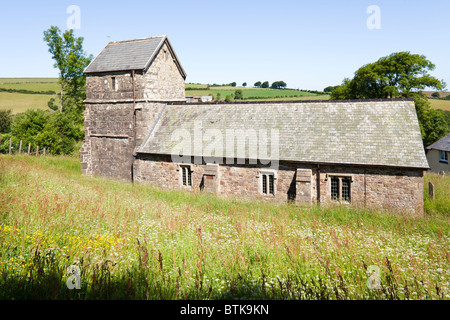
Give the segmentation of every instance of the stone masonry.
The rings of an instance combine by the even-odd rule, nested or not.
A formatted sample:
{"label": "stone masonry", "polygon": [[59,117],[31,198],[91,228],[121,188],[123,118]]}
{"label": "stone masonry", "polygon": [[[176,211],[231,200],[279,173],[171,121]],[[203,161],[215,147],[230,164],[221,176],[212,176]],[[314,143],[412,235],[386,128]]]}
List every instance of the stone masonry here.
{"label": "stone masonry", "polygon": [[80,151],[82,173],[86,175],[98,175],[118,178],[130,181],[134,178],[132,170],[134,158],[135,148],[142,143],[165,103],[185,100],[184,79],[180,73],[168,45],[164,44],[151,65],[145,72],[135,72],[133,82],[133,72],[96,73],[92,75],[88,74],[86,79],[87,95],[85,114],[85,141]]}
{"label": "stone masonry", "polygon": [[261,172],[272,170],[260,165],[253,165],[246,163],[245,165],[231,164],[216,165],[216,173],[212,175],[215,182],[210,189],[205,188],[211,176],[211,171],[207,164],[190,164],[192,172],[192,187],[182,186],[180,164],[171,162],[171,156],[157,155],[140,155],[135,163],[136,181],[149,183],[155,186],[171,190],[199,190],[215,192],[223,196],[241,197],[284,202],[290,200],[302,205],[306,205],[318,203],[318,170],[320,170],[320,204],[332,204],[330,178],[334,176],[351,177],[351,202],[354,206],[383,209],[404,212],[416,215],[423,213],[423,171],[418,169],[353,166],[322,166],[301,164],[289,162],[280,162],[279,169],[274,171],[275,175],[275,195],[262,195],[261,190]]}
{"label": "stone masonry", "polygon": [[[87,92],[85,115],[85,140],[80,152],[82,174],[89,176],[102,176],[142,183],[149,183],[164,189],[200,190],[219,194],[226,197],[254,198],[271,201],[291,201],[301,205],[343,203],[361,207],[376,208],[419,215],[423,213],[423,170],[428,167],[423,150],[417,118],[411,101],[386,101],[310,102],[231,104],[185,104],[185,74],[167,38],[166,36],[110,43],[85,71]],[[244,161],[224,162],[222,158],[210,158],[199,163],[195,161],[176,162],[171,155],[171,134],[177,129],[182,128],[189,132],[198,122],[202,123],[204,131],[211,130],[225,132],[228,128],[242,130],[249,128],[257,132],[269,128],[279,130],[279,165],[273,168],[254,160],[250,153]],[[185,175],[187,171],[192,185],[184,185]],[[206,141],[192,140],[194,149]],[[249,139],[248,153],[256,141]]]}

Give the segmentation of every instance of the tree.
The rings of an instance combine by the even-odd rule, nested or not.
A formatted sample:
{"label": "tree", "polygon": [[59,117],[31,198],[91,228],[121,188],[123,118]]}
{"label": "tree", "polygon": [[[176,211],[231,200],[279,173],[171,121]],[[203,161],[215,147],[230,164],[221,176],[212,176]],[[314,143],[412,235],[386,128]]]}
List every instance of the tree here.
{"label": "tree", "polygon": [[231,85],[232,87],[236,87],[237,83],[236,82],[232,82]]}
{"label": "tree", "polygon": [[431,87],[441,91],[445,86],[445,82],[439,80],[429,75],[427,71],[432,70],[436,67],[423,55],[411,54],[408,52],[399,52],[380,58],[377,62],[365,65],[357,70],[353,79],[345,78],[340,86],[334,89],[331,93],[330,100],[397,98],[397,97],[414,98],[416,110],[421,130],[424,146],[429,145],[445,135],[448,131],[448,127],[445,116],[442,111],[431,109],[428,99],[417,91],[427,87]]}
{"label": "tree", "polygon": [[11,131],[12,135],[20,140],[28,141],[34,143],[34,137],[38,135],[44,128],[47,123],[51,113],[40,110],[29,109],[24,113],[19,114],[15,117],[13,122],[11,126]]}
{"label": "tree", "polygon": [[13,117],[12,119],[12,117],[11,110],[0,110],[0,133],[6,133],[10,131],[10,129]]}
{"label": "tree", "polygon": [[237,89],[239,90],[236,90],[234,95],[236,100],[242,100],[243,98],[243,91],[241,89]]}
{"label": "tree", "polygon": [[[82,73],[93,58],[92,55],[88,56],[83,49],[83,37],[75,37],[72,29],[62,33],[59,28],[55,26],[51,26],[48,30],[44,31],[44,40],[47,44],[52,57],[55,61],[54,67],[59,70],[59,81],[61,86],[60,107],[60,111],[63,112],[67,106],[80,107],[85,99],[85,77]],[[67,95],[66,100],[64,95]]]}
{"label": "tree", "polygon": [[70,154],[74,151],[75,143],[83,137],[83,132],[77,128],[69,118],[64,116],[64,114],[57,112],[50,116],[44,128],[35,138],[35,143],[41,147],[39,148],[46,148],[51,150],[52,154]]}
{"label": "tree", "polygon": [[255,81],[254,87],[260,87],[262,83],[260,82],[262,81],[257,81],[256,83]]}
{"label": "tree", "polygon": [[285,88],[287,86],[285,82],[283,81],[276,81],[272,83],[271,88],[276,89]]}
{"label": "tree", "polygon": [[322,90],[326,93],[330,93],[338,87],[339,86],[328,86]]}
{"label": "tree", "polygon": [[434,98],[440,98],[440,96],[439,92],[434,92],[431,96]]}
{"label": "tree", "polygon": [[57,111],[58,110],[58,106],[55,103],[55,98],[51,98],[48,102],[47,104],[50,109],[54,111]]}
{"label": "tree", "polygon": [[247,85],[247,83],[245,82],[241,85],[245,88]]}
{"label": "tree", "polygon": [[425,147],[430,145],[446,135],[449,130],[445,115],[442,111],[438,110],[432,109],[430,103],[426,97],[420,94],[416,94],[414,98],[415,106],[420,126],[423,143]]}
{"label": "tree", "polygon": [[227,95],[225,98],[225,102],[232,102],[233,100],[233,99],[231,95]]}
{"label": "tree", "polygon": [[46,148],[51,150],[52,154],[69,154],[73,152],[76,142],[82,139],[84,134],[82,130],[77,126],[63,113],[59,112],[51,113],[41,110],[28,109],[25,113],[17,115],[13,120],[11,127],[11,136],[17,141],[23,140],[26,143],[31,143],[35,146],[39,146],[41,149]]}
{"label": "tree", "polygon": [[263,88],[268,88],[269,87],[269,83],[270,82],[266,81],[262,83],[260,87]]}
{"label": "tree", "polygon": [[406,52],[398,52],[382,58],[375,62],[363,66],[356,71],[353,79],[347,79],[331,93],[331,99],[363,99],[384,98],[407,97],[413,97],[415,91],[423,89],[427,87],[442,90],[446,86],[445,82],[439,80],[429,75],[428,71],[434,70],[435,65],[428,60],[423,55],[413,54]]}

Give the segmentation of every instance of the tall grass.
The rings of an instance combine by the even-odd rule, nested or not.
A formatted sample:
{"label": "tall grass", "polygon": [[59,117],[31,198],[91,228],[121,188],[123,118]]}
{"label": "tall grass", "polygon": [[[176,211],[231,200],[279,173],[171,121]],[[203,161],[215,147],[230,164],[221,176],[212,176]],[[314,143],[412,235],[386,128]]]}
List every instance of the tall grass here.
{"label": "tall grass", "polygon": [[[413,218],[339,206],[326,208],[322,207],[300,208],[294,205],[220,198],[210,194],[163,191],[149,185],[133,184],[98,178],[81,177],[78,158],[62,157],[0,156],[0,299],[301,299],[449,299],[449,216],[437,212],[422,218]],[[81,271],[81,289],[68,290],[67,285],[67,267],[77,265]],[[380,267],[381,287],[370,290],[367,285],[369,265]]]}
{"label": "tall grass", "polygon": [[[424,177],[424,207],[426,212],[431,215],[438,215],[442,214],[450,216],[450,175],[442,176],[435,173],[427,173]],[[429,183],[434,184],[435,196],[432,200],[429,195]]]}

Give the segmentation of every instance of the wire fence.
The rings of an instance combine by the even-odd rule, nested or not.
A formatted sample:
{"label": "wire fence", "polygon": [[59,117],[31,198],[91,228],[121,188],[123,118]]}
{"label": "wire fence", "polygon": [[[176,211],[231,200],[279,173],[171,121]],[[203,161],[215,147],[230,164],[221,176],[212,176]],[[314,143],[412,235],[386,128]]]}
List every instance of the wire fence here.
{"label": "wire fence", "polygon": [[[50,149],[45,148],[41,148],[37,145],[33,145],[33,144],[29,142],[25,142],[21,139],[19,143],[15,142],[10,138],[8,144],[7,141],[9,140],[0,141],[0,154],[7,154],[11,155],[18,154],[22,154],[32,156],[32,155],[37,156],[44,156],[50,153]],[[7,143],[6,145],[5,147],[5,143]]]}

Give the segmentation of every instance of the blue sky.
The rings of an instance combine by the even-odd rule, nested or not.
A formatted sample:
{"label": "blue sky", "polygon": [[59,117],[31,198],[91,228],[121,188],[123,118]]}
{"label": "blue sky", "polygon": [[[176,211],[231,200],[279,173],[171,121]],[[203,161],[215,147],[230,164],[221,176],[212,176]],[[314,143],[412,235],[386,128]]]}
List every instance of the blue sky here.
{"label": "blue sky", "polygon": [[[132,39],[167,34],[188,76],[185,82],[202,83],[227,83],[235,81],[239,84],[246,82],[250,85],[257,81],[284,81],[292,88],[320,90],[327,86],[340,84],[344,77],[351,77],[358,68],[392,52],[407,51],[424,55],[437,66],[432,75],[447,82],[450,87],[450,25],[447,20],[450,13],[450,0],[417,1],[413,0],[369,1],[362,0],[270,1],[261,0],[257,1],[198,1],[194,0],[180,1],[107,1],[101,0],[79,1],[51,0],[33,1],[16,0],[2,2],[0,12],[0,77],[57,77],[58,73],[43,41],[43,31],[55,24],[66,31],[68,17],[67,8],[71,5],[77,5],[81,11],[81,29],[75,30],[76,36],[83,36],[85,51],[96,56],[109,41]],[[381,29],[368,29],[366,22],[371,15],[366,12],[369,5],[377,5],[380,9]]]}

